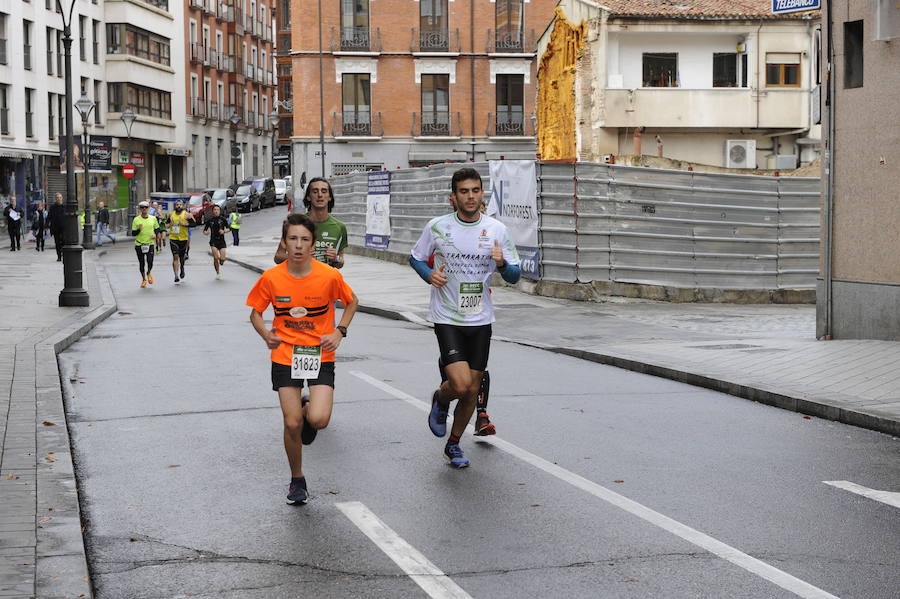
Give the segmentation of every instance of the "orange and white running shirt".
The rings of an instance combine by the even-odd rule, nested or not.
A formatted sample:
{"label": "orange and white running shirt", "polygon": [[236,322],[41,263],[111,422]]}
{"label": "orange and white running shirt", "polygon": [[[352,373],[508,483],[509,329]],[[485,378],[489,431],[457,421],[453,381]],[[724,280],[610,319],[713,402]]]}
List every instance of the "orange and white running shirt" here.
{"label": "orange and white running shirt", "polygon": [[[289,273],[286,261],[265,271],[259,278],[247,296],[246,305],[263,314],[270,304],[274,310],[273,325],[277,334],[283,341],[280,346],[271,352],[271,361],[288,366],[292,363],[293,346],[321,346],[321,336],[335,332],[335,316],[334,301],[341,300],[345,306],[353,300],[353,292],[338,270],[312,259],[312,271],[299,279]],[[333,362],[335,353],[322,350],[321,362]]]}

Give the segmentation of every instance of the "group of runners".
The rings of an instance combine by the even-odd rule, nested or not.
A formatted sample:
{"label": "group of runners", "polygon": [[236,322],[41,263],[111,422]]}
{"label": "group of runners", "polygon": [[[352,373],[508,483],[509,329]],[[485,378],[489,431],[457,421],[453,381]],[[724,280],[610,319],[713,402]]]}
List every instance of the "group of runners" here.
{"label": "group of runners", "polygon": [[[251,324],[270,350],[272,389],[277,392],[283,415],[283,439],[291,474],[286,503],[303,505],[310,499],[303,467],[303,446],[312,443],[320,429],[326,428],[332,416],[335,380],[335,353],[346,337],[360,301],[341,274],[347,242],[346,226],[330,215],[335,200],[328,180],[317,178],[310,181],[304,200],[308,214],[290,214],[283,224],[280,242],[273,259],[276,264],[261,275],[247,295]],[[449,198],[454,212],[430,220],[411,252],[408,263],[431,288],[429,315],[439,344],[441,384],[432,394],[427,426],[436,437],[447,437],[447,419],[451,403],[455,400],[454,419],[443,451],[454,469],[470,465],[459,443],[474,413],[478,412],[475,435],[495,434],[496,430],[486,412],[490,380],[487,368],[494,315],[489,286],[494,271],[511,284],[520,278],[519,257],[503,223],[483,213],[484,193],[479,172],[465,167],[453,173]],[[335,301],[342,302],[344,309],[336,326]],[[270,326],[262,316],[271,305],[274,315]],[[305,383],[309,395],[301,393]]]}
{"label": "group of runners", "polygon": [[135,248],[142,280],[140,286],[144,288],[154,283],[153,273],[154,257],[166,244],[167,237],[173,258],[172,263],[175,285],[179,284],[186,276],[185,263],[189,258],[191,229],[203,224],[203,235],[208,236],[216,279],[222,279],[221,268],[226,262],[226,248],[225,235],[230,229],[235,240],[234,226],[240,227],[239,220],[224,218],[221,214],[221,208],[216,204],[212,209],[212,214],[201,224],[186,210],[183,201],[175,201],[173,213],[166,215],[159,209],[159,204],[143,201],[138,204],[139,213],[132,221],[132,234],[135,240]]}

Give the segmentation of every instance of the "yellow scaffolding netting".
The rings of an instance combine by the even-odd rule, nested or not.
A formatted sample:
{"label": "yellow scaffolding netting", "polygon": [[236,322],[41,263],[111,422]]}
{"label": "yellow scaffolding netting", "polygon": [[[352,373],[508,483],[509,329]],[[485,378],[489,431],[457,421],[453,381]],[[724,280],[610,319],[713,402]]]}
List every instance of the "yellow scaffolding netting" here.
{"label": "yellow scaffolding netting", "polygon": [[587,24],[575,25],[568,21],[561,9],[557,6],[555,20],[549,43],[540,60],[538,71],[538,96],[537,100],[538,124],[538,150],[542,160],[575,160],[577,155],[575,128],[576,119],[575,108],[575,90],[576,64],[582,52]]}

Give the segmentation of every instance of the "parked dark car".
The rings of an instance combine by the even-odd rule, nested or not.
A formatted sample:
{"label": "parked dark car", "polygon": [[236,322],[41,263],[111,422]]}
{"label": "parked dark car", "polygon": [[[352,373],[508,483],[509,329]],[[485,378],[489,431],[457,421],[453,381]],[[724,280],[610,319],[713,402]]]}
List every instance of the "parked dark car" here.
{"label": "parked dark car", "polygon": [[211,200],[209,195],[203,192],[198,192],[190,195],[186,203],[186,208],[189,214],[193,216],[195,224],[201,224],[205,222],[206,218],[212,215],[212,211],[214,204]]}
{"label": "parked dark car", "polygon": [[235,196],[238,212],[250,212],[260,209],[260,197],[255,188],[251,185],[240,185],[235,192]]}
{"label": "parked dark car", "polygon": [[212,202],[220,207],[222,216],[226,216],[232,212],[237,211],[237,200],[233,191],[227,188],[213,188],[205,190],[205,193],[210,196]]}
{"label": "parked dark car", "polygon": [[259,196],[261,207],[273,207],[276,203],[276,193],[274,179],[267,177],[255,177],[250,184],[255,189]]}

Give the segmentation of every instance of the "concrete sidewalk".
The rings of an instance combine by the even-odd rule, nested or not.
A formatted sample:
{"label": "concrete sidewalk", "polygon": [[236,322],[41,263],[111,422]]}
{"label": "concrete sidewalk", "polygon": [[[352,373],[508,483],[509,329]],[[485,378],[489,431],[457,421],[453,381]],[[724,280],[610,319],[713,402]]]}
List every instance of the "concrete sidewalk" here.
{"label": "concrete sidewalk", "polygon": [[58,295],[63,286],[63,264],[57,260],[51,239],[45,252],[35,252],[33,243],[24,244],[21,252],[8,252],[8,243],[0,249],[0,300],[4,307],[0,324],[0,458],[0,596],[22,598],[91,597],[74,469],[56,356],[115,310],[115,300],[104,272],[95,265],[93,252],[84,252],[84,283],[90,295],[90,306],[81,308],[59,308]]}
{"label": "concrete sidewalk", "polygon": [[[821,342],[815,339],[815,305],[676,304],[619,298],[597,303],[534,296],[510,287],[495,287],[493,299],[498,309],[494,335],[498,338],[700,386],[806,414],[834,420],[900,436],[900,342],[859,340]],[[427,325],[428,287],[410,267],[358,255],[348,255],[343,274],[359,297],[363,311]],[[240,247],[228,247],[229,259],[259,272],[273,265],[272,256],[280,234],[280,227],[242,241]],[[602,393],[602,380],[596,383]]]}

